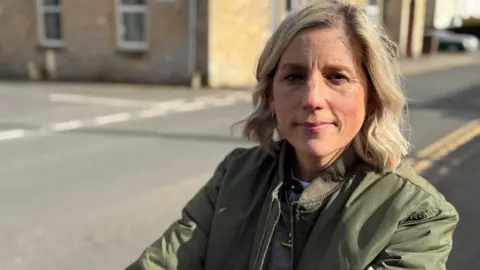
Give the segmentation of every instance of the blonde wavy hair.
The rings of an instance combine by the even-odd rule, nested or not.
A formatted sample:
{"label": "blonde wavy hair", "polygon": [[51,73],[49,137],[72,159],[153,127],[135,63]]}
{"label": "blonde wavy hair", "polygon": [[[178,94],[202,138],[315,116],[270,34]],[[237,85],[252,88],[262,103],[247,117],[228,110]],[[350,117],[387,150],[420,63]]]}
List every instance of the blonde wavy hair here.
{"label": "blonde wavy hair", "polygon": [[376,167],[383,168],[395,168],[409,152],[409,143],[405,135],[408,130],[405,119],[406,111],[406,98],[401,86],[402,80],[400,75],[397,56],[398,48],[388,37],[382,28],[374,24],[359,7],[336,0],[326,0],[309,4],[294,12],[285,18],[267,42],[259,59],[256,71],[257,84],[253,96],[254,110],[249,116],[236,124],[243,124],[243,136],[250,140],[257,141],[267,152],[274,153],[278,150],[275,137],[276,131],[276,121],[269,106],[271,98],[271,87],[276,68],[283,52],[292,39],[300,32],[307,29],[317,27],[344,27],[362,47],[362,64],[368,76],[369,82],[368,94],[374,108],[368,108],[369,113],[364,122],[362,127],[353,140],[353,146],[359,156],[366,162]]}

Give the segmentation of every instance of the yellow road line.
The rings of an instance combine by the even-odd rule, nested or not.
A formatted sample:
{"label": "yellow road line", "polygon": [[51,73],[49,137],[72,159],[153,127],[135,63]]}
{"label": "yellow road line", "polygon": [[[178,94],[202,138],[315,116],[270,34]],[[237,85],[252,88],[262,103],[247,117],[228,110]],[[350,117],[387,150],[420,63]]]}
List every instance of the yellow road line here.
{"label": "yellow road line", "polygon": [[480,125],[480,120],[478,119],[474,119],[476,120],[471,121],[465,125],[459,128],[453,132],[447,135],[428,146],[421,150],[417,153],[416,157],[420,159],[425,158],[430,156],[441,149],[450,142],[456,138],[461,136],[466,132],[470,130],[474,129]]}
{"label": "yellow road line", "polygon": [[432,166],[434,162],[439,160],[468,142],[476,137],[480,135],[480,122],[478,119],[468,123],[464,126],[446,136],[430,145],[420,151],[418,155],[419,159],[414,165],[414,169],[419,172],[420,172]]}
{"label": "yellow road line", "polygon": [[419,160],[414,166],[414,168],[417,172],[421,172],[427,169],[433,165],[431,160]]}
{"label": "yellow road line", "polygon": [[448,144],[442,149],[433,154],[432,154],[430,158],[434,160],[438,160],[444,157],[451,152],[461,146],[465,144],[479,134],[480,129],[479,125],[469,132],[468,132],[457,138]]}

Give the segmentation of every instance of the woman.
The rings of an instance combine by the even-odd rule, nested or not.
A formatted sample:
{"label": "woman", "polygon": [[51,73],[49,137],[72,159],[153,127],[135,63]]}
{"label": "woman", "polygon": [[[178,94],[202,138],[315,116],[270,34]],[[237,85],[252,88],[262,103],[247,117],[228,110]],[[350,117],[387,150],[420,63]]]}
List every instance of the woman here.
{"label": "woman", "polygon": [[400,87],[395,55],[395,47],[381,30],[376,28],[357,7],[332,1],[309,5],[287,17],[267,43],[259,60],[256,76],[258,83],[254,97],[255,111],[245,120],[244,135],[259,142],[260,146],[247,149],[235,149],[219,165],[211,179],[186,205],[180,218],[127,270],[188,269],[224,270],[229,269],[358,269],[443,269],[452,246],[452,236],[458,220],[457,212],[434,187],[401,162],[408,150],[408,143],[402,132],[405,97]]}

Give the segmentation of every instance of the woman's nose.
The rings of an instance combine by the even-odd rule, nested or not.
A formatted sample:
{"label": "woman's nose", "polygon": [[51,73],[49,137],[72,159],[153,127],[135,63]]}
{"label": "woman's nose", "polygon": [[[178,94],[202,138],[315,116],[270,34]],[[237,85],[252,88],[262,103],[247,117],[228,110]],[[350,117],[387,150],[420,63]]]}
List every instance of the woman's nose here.
{"label": "woman's nose", "polygon": [[312,76],[308,81],[306,85],[303,104],[306,109],[311,110],[318,110],[324,108],[326,103],[326,88],[328,87],[322,77],[316,76]]}

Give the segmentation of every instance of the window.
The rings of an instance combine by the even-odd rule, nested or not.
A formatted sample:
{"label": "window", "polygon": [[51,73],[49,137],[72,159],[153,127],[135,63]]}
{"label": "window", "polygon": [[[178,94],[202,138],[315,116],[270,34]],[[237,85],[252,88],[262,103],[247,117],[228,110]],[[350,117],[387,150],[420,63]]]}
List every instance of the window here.
{"label": "window", "polygon": [[146,0],[117,0],[117,43],[120,48],[130,50],[147,50],[147,12]]}
{"label": "window", "polygon": [[303,2],[302,0],[285,0],[285,10],[287,14],[299,8]]}
{"label": "window", "polygon": [[38,31],[39,41],[41,45],[54,47],[61,46],[63,37],[62,34],[62,28],[61,5],[61,0],[37,0],[38,20]]}
{"label": "window", "polygon": [[285,9],[287,12],[291,12],[293,8],[292,7],[292,3],[293,5],[292,1],[294,0],[286,0],[285,5]]}

